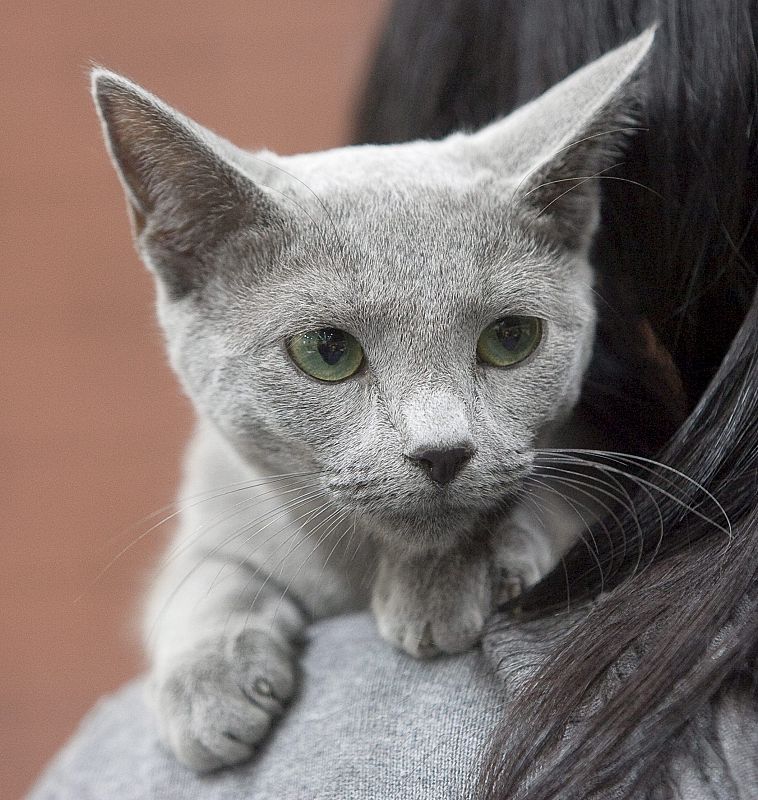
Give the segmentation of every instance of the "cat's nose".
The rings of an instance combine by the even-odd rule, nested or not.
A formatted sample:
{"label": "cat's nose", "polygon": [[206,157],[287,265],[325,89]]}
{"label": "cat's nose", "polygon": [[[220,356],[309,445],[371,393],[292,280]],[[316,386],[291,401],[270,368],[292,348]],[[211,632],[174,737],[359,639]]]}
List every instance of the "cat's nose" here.
{"label": "cat's nose", "polygon": [[408,455],[409,458],[423,468],[434,482],[443,485],[450,483],[464,465],[476,452],[472,447],[451,447],[447,448],[421,448]]}

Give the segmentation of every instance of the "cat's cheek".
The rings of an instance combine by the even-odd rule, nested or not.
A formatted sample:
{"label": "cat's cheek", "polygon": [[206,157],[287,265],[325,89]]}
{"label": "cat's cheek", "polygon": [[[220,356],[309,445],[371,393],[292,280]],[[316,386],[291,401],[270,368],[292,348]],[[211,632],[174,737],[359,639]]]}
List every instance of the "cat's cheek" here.
{"label": "cat's cheek", "polygon": [[261,458],[266,456],[265,448],[274,448],[298,466],[306,463],[316,465],[327,474],[335,471],[350,472],[350,468],[365,475],[375,462],[386,463],[387,458],[383,450],[386,444],[377,428],[365,387],[356,384],[333,386],[314,385],[313,381],[306,379],[294,384],[281,384],[269,391],[262,389],[246,415],[245,424],[246,438],[255,442]]}
{"label": "cat's cheek", "polygon": [[488,370],[481,381],[480,401],[495,435],[507,430],[511,450],[519,450],[529,445],[535,434],[552,416],[561,387],[557,382],[556,372],[535,361],[517,372],[518,368],[507,371]]}

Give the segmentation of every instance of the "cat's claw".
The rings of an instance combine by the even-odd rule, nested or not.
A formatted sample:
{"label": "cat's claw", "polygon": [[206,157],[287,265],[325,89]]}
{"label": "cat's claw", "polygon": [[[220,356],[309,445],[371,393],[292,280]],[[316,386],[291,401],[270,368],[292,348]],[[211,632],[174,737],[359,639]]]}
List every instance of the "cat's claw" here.
{"label": "cat's claw", "polygon": [[498,605],[503,604],[516,599],[524,593],[526,587],[525,580],[522,576],[503,574],[499,584],[499,589],[497,601]]}
{"label": "cat's claw", "polygon": [[294,654],[288,645],[264,631],[248,630],[234,637],[216,638],[189,652],[153,678],[153,695],[161,737],[183,764],[199,773],[244,762],[252,755],[254,748],[267,734],[274,720],[281,714],[295,687]]}

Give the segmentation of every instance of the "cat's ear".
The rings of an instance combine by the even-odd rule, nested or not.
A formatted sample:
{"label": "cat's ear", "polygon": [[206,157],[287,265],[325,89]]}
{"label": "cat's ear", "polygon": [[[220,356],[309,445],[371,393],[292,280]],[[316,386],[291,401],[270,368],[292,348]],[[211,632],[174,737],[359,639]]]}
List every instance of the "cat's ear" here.
{"label": "cat's ear", "polygon": [[208,254],[229,235],[246,226],[261,234],[277,226],[281,218],[279,210],[265,193],[239,170],[225,153],[234,153],[233,146],[177,112],[130,81],[112,72],[97,69],[92,72],[92,92],[103,126],[106,143],[125,190],[138,248],[146,263],[158,274],[172,297],[180,297],[203,284],[210,270]]}
{"label": "cat's ear", "polygon": [[518,187],[513,206],[525,214],[533,226],[565,247],[580,250],[588,244],[599,217],[599,181],[623,160],[624,145],[634,130],[639,130],[642,123],[642,80],[656,30],[652,27],[634,39],[577,71],[535,100],[475,135],[506,168],[515,179]]}

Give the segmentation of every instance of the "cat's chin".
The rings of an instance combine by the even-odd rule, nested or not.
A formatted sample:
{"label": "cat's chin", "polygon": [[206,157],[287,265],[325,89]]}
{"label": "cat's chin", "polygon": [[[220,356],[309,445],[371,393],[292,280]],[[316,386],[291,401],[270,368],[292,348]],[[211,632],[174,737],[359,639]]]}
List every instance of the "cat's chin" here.
{"label": "cat's chin", "polygon": [[371,536],[381,545],[395,551],[411,553],[422,553],[448,550],[464,542],[470,543],[483,542],[489,540],[488,532],[494,528],[497,520],[505,514],[502,510],[463,508],[458,507],[417,513],[401,513],[376,515],[366,514],[363,521]]}

